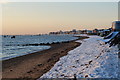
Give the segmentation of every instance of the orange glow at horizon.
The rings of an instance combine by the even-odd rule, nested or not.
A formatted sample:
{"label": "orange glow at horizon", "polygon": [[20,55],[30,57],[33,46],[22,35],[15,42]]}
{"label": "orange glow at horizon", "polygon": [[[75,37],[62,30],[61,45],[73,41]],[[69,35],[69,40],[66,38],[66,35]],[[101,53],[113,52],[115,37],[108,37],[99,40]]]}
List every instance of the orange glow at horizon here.
{"label": "orange glow at horizon", "polygon": [[45,2],[47,3],[41,2],[36,3],[34,2],[22,2],[20,3],[8,3],[3,5],[2,7],[2,11],[3,15],[2,16],[3,30],[3,34],[9,35],[32,34],[45,34],[54,31],[60,31],[58,30],[68,31],[74,29],[79,30],[84,29],[107,28],[111,27],[113,21],[116,20],[117,20],[117,3],[95,3],[57,3],[53,3]]}

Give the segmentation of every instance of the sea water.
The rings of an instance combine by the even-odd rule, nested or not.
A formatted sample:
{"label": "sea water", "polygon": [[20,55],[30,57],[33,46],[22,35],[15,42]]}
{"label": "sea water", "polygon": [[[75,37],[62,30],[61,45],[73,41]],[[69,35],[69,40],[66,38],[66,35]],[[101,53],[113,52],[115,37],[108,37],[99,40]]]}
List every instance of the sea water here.
{"label": "sea water", "polygon": [[77,39],[77,37],[73,37],[73,35],[15,35],[15,37],[12,36],[14,35],[2,35],[1,39],[2,38],[1,40],[0,40],[2,44],[0,46],[1,47],[0,50],[1,48],[0,53],[0,60],[4,60],[20,56],[28,54],[39,51],[47,49],[51,48],[49,47],[51,46],[40,45],[36,46],[30,45],[24,46],[22,45],[31,44],[38,44],[42,43],[47,44],[45,43],[50,43],[50,44],[54,42],[54,43],[58,42],[62,42],[69,41]]}

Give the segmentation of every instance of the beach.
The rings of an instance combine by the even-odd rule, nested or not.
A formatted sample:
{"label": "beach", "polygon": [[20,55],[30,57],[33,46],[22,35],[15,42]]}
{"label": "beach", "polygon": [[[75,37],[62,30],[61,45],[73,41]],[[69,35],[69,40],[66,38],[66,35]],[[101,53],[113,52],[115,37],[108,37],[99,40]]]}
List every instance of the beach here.
{"label": "beach", "polygon": [[0,50],[1,72],[2,80],[112,80],[120,80],[120,25],[120,21],[118,18],[119,11],[118,10],[119,5],[117,1],[116,2],[110,1],[111,2],[91,1],[84,1],[86,2],[72,0],[60,1],[58,2],[49,0],[48,2],[44,1],[32,0],[0,0],[1,7],[0,9],[1,17],[0,21],[1,25],[0,42]]}
{"label": "beach", "polygon": [[[51,48],[46,50],[41,51],[29,54],[22,56],[21,56],[14,58],[2,61],[2,73],[3,71],[2,76],[3,80],[17,78],[21,79],[25,79],[25,80],[29,78],[29,80],[34,80],[38,78],[51,69],[58,60],[59,62],[60,57],[67,55],[68,52],[73,49],[81,45],[79,44],[81,43],[75,42],[76,40],[73,40],[73,41],[58,43],[50,44]],[[81,37],[78,38],[80,39],[76,39],[79,40],[84,39],[89,37],[85,37],[81,36]]]}
{"label": "beach", "polygon": [[89,35],[87,39],[75,41],[81,43],[81,45],[74,49],[68,52],[69,53],[65,56],[60,58],[60,60],[56,63],[52,69],[40,77],[38,80],[41,80],[43,78],[65,78],[69,79],[74,78],[76,80],[75,78],[82,80],[81,78],[91,78],[88,80],[94,80],[93,78],[97,79],[98,80],[119,80],[119,63],[118,65],[119,57],[118,59],[119,50],[117,45],[115,46],[110,46],[109,44],[105,44],[105,42],[103,42],[103,38],[95,35],[91,36]]}

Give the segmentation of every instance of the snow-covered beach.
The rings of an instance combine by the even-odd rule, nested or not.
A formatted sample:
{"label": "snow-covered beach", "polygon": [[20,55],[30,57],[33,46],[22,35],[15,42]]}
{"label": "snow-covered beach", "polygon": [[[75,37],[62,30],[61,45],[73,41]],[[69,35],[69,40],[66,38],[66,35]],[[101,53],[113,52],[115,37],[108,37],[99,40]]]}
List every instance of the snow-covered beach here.
{"label": "snow-covered beach", "polygon": [[[13,58],[7,60],[3,60],[2,62],[3,66],[2,64],[3,69],[2,67],[3,72],[2,73],[2,77],[3,79],[10,78],[21,78],[19,79],[23,78],[27,78],[24,80],[28,79],[26,80],[34,80],[32,79],[36,80],[37,79],[45,73],[49,71],[54,65],[55,63],[59,61],[60,58],[68,54],[68,52],[72,50],[82,44],[75,42],[76,40],[80,40],[88,38],[89,37],[86,37],[82,36],[84,37],[79,36],[81,37],[76,37],[74,38],[79,38],[71,41],[65,42],[54,43],[47,45],[52,47],[49,47],[51,48],[45,50],[36,52],[29,54]],[[57,39],[59,40],[58,37]]]}
{"label": "snow-covered beach", "polygon": [[60,59],[54,66],[51,70],[41,76],[38,80],[41,78],[74,78],[74,74],[77,78],[117,78],[118,76],[118,54],[119,50],[118,50],[117,46],[115,46],[109,47],[109,44],[104,44],[101,37],[97,36],[89,36],[89,38],[88,39],[80,40],[76,41],[83,44],[74,49],[70,51],[69,51],[67,55],[61,58]]}

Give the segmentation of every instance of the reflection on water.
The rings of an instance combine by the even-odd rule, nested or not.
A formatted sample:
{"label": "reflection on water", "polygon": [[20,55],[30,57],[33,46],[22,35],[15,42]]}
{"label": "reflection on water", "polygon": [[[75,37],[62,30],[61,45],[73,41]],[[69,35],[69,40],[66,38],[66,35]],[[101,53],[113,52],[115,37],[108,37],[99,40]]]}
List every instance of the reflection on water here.
{"label": "reflection on water", "polygon": [[3,52],[0,52],[0,59],[4,59],[3,60],[19,56],[35,52],[47,49],[51,48],[49,47],[51,46],[46,46],[40,45],[36,46],[30,45],[24,46],[22,45],[31,44],[38,44],[43,43],[47,44],[45,43],[50,43],[50,44],[54,42],[54,43],[59,42],[63,42],[77,39],[77,37],[73,37],[73,35],[21,35],[13,36],[11,35],[7,36],[9,35],[6,35],[2,36],[2,42],[1,40],[2,44],[2,49],[1,51]]}

